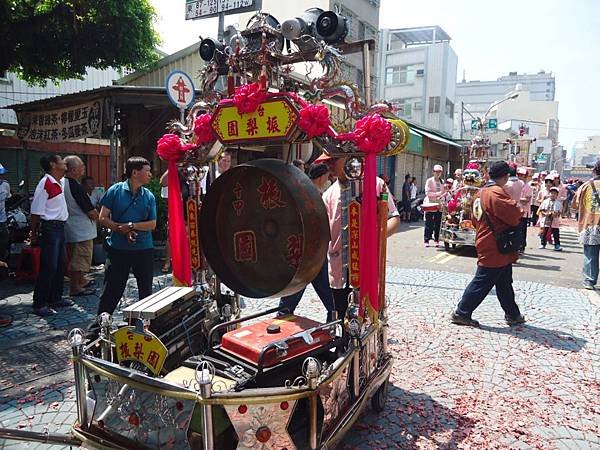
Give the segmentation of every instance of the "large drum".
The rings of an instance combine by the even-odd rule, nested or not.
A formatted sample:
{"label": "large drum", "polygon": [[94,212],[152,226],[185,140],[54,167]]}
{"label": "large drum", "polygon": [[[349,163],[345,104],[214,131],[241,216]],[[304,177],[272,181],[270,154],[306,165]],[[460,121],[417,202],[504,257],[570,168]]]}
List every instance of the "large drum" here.
{"label": "large drum", "polygon": [[220,279],[231,289],[244,296],[258,298],[287,295],[298,291],[314,279],[325,260],[330,234],[327,215],[321,196],[308,177],[295,167],[277,159],[260,159],[231,169],[218,177],[209,188],[201,209],[200,220],[200,232],[202,247],[208,262]]}

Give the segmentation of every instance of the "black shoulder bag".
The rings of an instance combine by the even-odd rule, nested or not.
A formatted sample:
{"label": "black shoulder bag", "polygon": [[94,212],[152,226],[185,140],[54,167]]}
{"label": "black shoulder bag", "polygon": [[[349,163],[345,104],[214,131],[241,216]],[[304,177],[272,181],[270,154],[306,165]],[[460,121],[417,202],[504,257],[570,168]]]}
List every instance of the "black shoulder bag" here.
{"label": "black shoulder bag", "polygon": [[482,212],[491,230],[494,237],[495,237],[498,250],[501,254],[508,254],[517,252],[524,246],[524,238],[521,226],[507,228],[507,229],[499,233],[497,233],[490,219],[482,206]]}

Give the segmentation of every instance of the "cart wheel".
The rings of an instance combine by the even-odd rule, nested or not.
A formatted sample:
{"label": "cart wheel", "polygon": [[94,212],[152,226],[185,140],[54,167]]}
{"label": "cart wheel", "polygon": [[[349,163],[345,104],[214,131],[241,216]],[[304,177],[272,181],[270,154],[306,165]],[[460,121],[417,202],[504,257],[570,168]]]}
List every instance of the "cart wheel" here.
{"label": "cart wheel", "polygon": [[449,252],[450,250],[450,244],[448,242],[444,242],[444,245],[445,251]]}
{"label": "cart wheel", "polygon": [[378,413],[382,412],[385,408],[385,404],[387,397],[387,390],[389,379],[388,378],[377,390],[373,396],[371,400],[371,405],[374,411]]}

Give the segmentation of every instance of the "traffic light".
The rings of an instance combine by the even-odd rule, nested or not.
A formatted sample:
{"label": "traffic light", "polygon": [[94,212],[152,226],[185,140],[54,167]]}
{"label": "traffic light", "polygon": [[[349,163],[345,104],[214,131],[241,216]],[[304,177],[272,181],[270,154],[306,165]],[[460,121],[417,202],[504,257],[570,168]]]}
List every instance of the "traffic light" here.
{"label": "traffic light", "polygon": [[521,136],[521,137],[525,135],[525,129],[522,125],[520,128],[519,126],[519,136]]}

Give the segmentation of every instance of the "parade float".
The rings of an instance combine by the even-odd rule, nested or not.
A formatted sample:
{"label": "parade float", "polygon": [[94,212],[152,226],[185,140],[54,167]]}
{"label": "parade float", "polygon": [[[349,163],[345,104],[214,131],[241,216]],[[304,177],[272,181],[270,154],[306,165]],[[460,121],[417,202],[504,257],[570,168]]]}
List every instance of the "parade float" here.
{"label": "parade float", "polygon": [[447,251],[458,246],[475,246],[476,230],[473,221],[473,203],[480,187],[483,183],[479,169],[481,162],[471,161],[465,168],[463,172],[463,181],[456,191],[448,194],[449,200],[445,201],[443,210],[444,214],[440,234],[442,240]]}
{"label": "parade float", "polygon": [[[383,411],[393,358],[388,348],[385,286],[387,193],[376,194],[376,157],[398,154],[409,143],[408,127],[394,116],[389,104],[370,101],[370,53],[373,41],[345,42],[347,20],[336,12],[311,8],[303,16],[280,23],[271,15],[258,13],[226,43],[203,38],[198,52],[207,63],[200,76],[202,94],[183,121],[169,123],[169,132],[158,141],[157,153],[169,166],[169,231],[173,256],[173,285],[122,309],[127,325],[118,325],[107,313],[99,317],[100,336],[89,343],[81,329],[73,329],[67,338],[72,347],[78,419],[69,435],[0,430],[3,438],[81,445],[87,448],[136,449],[333,449],[368,405]],[[291,164],[291,145],[312,142],[314,158],[321,153],[344,159],[350,194],[342,197],[342,254],[351,289],[347,314],[326,323],[272,308],[242,317],[239,296],[255,299],[281,296],[296,292],[312,281],[326,257],[331,231],[322,198],[307,176]],[[345,53],[363,53],[365,96],[352,83],[342,79],[340,66]],[[227,148],[250,153],[255,157],[217,176],[216,159]],[[292,63],[314,62],[323,68],[320,77],[293,77]],[[335,122],[323,101],[330,99],[343,105],[343,112]],[[189,187],[189,197],[183,199],[178,178],[183,176]],[[210,182],[205,195],[201,194],[200,183],[205,176]]]}

